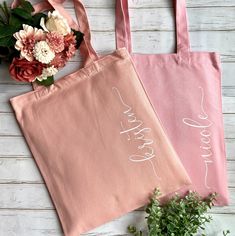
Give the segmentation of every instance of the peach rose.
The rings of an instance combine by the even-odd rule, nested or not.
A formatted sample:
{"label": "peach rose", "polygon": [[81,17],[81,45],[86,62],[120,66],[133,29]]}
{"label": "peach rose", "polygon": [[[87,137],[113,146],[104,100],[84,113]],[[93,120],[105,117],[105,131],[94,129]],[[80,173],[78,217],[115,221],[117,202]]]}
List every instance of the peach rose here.
{"label": "peach rose", "polygon": [[44,67],[43,64],[37,61],[29,61],[25,59],[15,58],[14,58],[9,68],[9,70],[11,77],[17,81],[26,82],[31,82],[35,80],[36,76],[37,76],[41,75]]}

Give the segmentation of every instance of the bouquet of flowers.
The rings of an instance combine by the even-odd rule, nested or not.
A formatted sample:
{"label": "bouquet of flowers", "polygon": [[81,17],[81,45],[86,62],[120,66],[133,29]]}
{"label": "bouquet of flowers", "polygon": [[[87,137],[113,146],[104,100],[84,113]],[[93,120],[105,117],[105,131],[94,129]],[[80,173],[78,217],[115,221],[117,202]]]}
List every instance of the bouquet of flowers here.
{"label": "bouquet of flowers", "polygon": [[18,81],[27,82],[36,82],[42,85],[48,86],[54,83],[54,76],[60,68],[64,67],[67,61],[72,58],[79,47],[83,39],[83,34],[80,32],[70,28],[65,18],[56,11],[50,12],[48,14],[40,13],[33,14],[34,9],[30,2],[25,0],[21,0],[20,5],[13,9],[9,9],[6,4],[7,3],[0,4],[0,60],[6,60],[10,62],[9,72],[12,78]]}

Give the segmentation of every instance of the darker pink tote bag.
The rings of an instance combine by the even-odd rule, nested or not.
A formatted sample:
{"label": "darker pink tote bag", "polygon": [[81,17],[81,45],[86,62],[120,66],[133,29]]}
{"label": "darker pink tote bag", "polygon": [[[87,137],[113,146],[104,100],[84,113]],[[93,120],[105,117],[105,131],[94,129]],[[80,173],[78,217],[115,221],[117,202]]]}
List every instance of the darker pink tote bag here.
{"label": "darker pink tote bag", "polygon": [[[74,1],[77,16],[80,20],[80,30],[85,33],[84,50],[89,59],[87,66],[57,81],[49,87],[35,87],[34,91],[12,98],[11,103],[15,112],[17,120],[21,128],[30,149],[48,188],[61,222],[65,236],[76,236],[146,204],[150,195],[155,187],[159,187],[163,197],[191,183],[188,176],[164,132],[138,77],[129,54],[126,49],[120,49],[102,58],[98,58],[90,43],[90,33],[86,14],[83,6],[79,0]],[[52,6],[66,15],[61,5],[50,0]]]}
{"label": "darker pink tote bag", "polygon": [[[140,77],[153,105],[156,110],[163,125],[170,139],[182,162],[190,176],[193,183],[192,188],[204,196],[211,192],[215,192],[219,193],[217,204],[222,205],[228,204],[228,194],[226,168],[226,161],[222,115],[221,94],[221,72],[219,55],[213,52],[191,52],[188,32],[185,0],[176,0],[174,5],[176,16],[177,53],[152,55],[140,54],[132,53],[132,57]],[[131,54],[131,44],[130,26],[128,10],[128,0],[116,0],[116,32],[117,48],[126,47]]]}

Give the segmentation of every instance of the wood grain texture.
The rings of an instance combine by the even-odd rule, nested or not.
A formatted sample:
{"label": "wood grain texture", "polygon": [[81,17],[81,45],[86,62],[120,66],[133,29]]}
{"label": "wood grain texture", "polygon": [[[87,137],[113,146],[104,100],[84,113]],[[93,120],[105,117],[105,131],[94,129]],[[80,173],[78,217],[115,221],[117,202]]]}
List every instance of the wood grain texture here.
{"label": "wood grain texture", "polygon": [[[201,8],[188,8],[189,27],[190,31],[197,31],[206,30],[210,31],[215,30],[230,31],[235,29],[235,17],[234,13],[235,7],[220,7],[218,8],[205,7]],[[173,9],[165,8],[132,8],[130,10],[130,14],[132,31],[151,31],[155,30],[160,31],[171,31],[175,28],[174,24],[173,13]],[[91,29],[94,31],[114,31],[114,24],[115,20],[114,15],[114,10],[112,7],[111,9],[101,8],[98,10],[94,8],[88,8],[87,11],[89,17]],[[73,9],[68,9],[68,11],[75,20],[75,14]],[[226,14],[223,13],[226,11]]]}
{"label": "wood grain texture", "polygon": [[[216,52],[220,54],[222,62],[235,62],[235,48],[231,46],[235,41],[235,31],[200,31],[196,32],[190,32],[191,43],[191,47],[192,51],[205,51]],[[175,53],[175,37],[173,31],[165,32],[167,31],[147,31],[141,32],[132,32],[133,44],[133,52],[143,53],[148,54]],[[113,31],[109,32],[92,32],[92,39],[95,50],[99,53],[104,54],[112,52],[115,48],[115,36]],[[8,82],[10,80],[8,73],[6,69],[0,69],[0,83],[8,78]],[[78,52],[74,58],[72,58],[72,62],[81,62]],[[1,65],[0,68],[4,68],[4,65]],[[230,69],[231,71],[235,69]]]}
{"label": "wood grain texture", "polygon": [[[43,180],[29,150],[18,126],[9,103],[9,98],[13,97],[31,90],[31,85],[19,84],[10,78],[5,64],[0,66],[0,236],[62,236],[60,224]],[[222,80],[223,108],[225,128],[228,176],[229,182],[229,189],[231,196],[231,206],[220,208],[213,208],[210,212],[213,216],[214,220],[212,224],[208,225],[206,231],[208,236],[222,236],[222,230],[231,229],[231,236],[235,236],[235,0],[187,0],[191,45],[192,51],[215,51],[221,54],[223,79]],[[141,53],[173,53],[175,46],[175,39],[172,0],[129,0],[133,43],[133,51]],[[91,25],[94,48],[101,54],[109,53],[115,49],[114,23],[114,0],[83,0],[88,12]],[[133,223],[144,227],[144,214],[140,209],[104,225],[84,235],[95,236],[126,236],[126,226]],[[81,63],[79,54],[58,74],[57,79],[78,69]],[[64,5],[74,18],[74,13],[71,1],[66,1]]]}
{"label": "wood grain texture", "polygon": [[[129,0],[129,7],[132,8],[151,8],[168,7],[172,7],[172,0]],[[235,4],[234,0],[222,0],[224,1],[218,0],[196,0],[198,1],[192,0],[188,0],[187,2],[187,6],[188,8],[201,7],[224,7],[224,6],[228,7],[235,6]],[[111,0],[84,0],[83,2],[86,7],[89,8],[113,8],[115,5],[115,1]],[[67,8],[72,8],[73,6],[71,2],[69,1],[65,1],[64,6]],[[37,3],[39,1],[35,0],[30,1],[33,3]]]}
{"label": "wood grain texture", "polygon": [[[18,158],[0,158],[0,182],[1,184],[6,183],[35,183],[35,184],[39,183],[43,183],[43,180],[39,172],[33,159],[34,158],[27,158],[22,157]],[[227,161],[228,176],[229,182],[229,187],[234,188],[235,188],[235,161]]]}
{"label": "wood grain texture", "polygon": [[[58,222],[58,219],[54,210],[12,210],[0,210],[1,217],[0,226],[3,235],[10,235],[24,236],[29,235],[42,236],[63,236]],[[94,230],[82,235],[87,236],[121,236],[128,235],[126,229],[127,225],[132,224],[136,224],[141,228],[145,228],[144,220],[145,214],[139,211],[134,211],[120,218],[106,224]],[[222,235],[222,231],[232,227],[230,226],[235,224],[235,219],[233,214],[212,214],[214,220],[211,224],[207,225],[207,231],[208,235],[218,236]],[[235,231],[231,228],[231,235],[235,234]]]}
{"label": "wood grain texture", "polygon": [[[1,191],[0,200],[0,210],[4,209],[13,210],[17,209],[20,210],[32,210],[55,209],[49,195],[44,183],[32,184],[33,183],[15,184],[10,184],[4,183],[6,184],[0,184],[0,193]],[[222,207],[215,207],[209,212],[212,213],[231,214],[235,214],[235,188],[230,188],[231,201],[230,206]],[[136,210],[140,211],[143,209],[138,209]]]}

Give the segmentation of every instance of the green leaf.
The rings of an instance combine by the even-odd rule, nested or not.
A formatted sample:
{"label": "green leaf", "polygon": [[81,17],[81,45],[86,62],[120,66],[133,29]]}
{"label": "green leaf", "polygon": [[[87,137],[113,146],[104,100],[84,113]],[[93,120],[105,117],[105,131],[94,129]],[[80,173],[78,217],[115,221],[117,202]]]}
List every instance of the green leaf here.
{"label": "green leaf", "polygon": [[[9,20],[9,13],[10,15],[8,8],[5,1],[4,3],[3,1],[3,4],[0,4],[0,9],[4,16],[5,16],[6,22],[7,24]],[[3,20],[5,22],[2,16],[1,15],[1,20]]]}
{"label": "green leaf", "polygon": [[34,27],[41,28],[40,23],[41,18],[44,18],[42,17],[46,18],[48,16],[46,14],[42,13],[36,13],[38,14],[34,14],[32,17],[32,23]]}
{"label": "green leaf", "polygon": [[9,46],[11,43],[11,37],[7,37],[3,38],[0,38],[0,46],[3,47],[9,47]]}
{"label": "green leaf", "polygon": [[84,34],[79,31],[77,31],[73,29],[72,30],[73,32],[76,37],[76,48],[78,49],[80,46],[83,40]]}
{"label": "green leaf", "polygon": [[25,10],[21,8],[15,8],[13,9],[12,10],[12,14],[13,14],[23,19],[30,20],[32,20],[32,15],[28,12]]}
{"label": "green leaf", "polygon": [[229,233],[230,235],[230,231],[228,230],[224,231],[223,232],[223,236],[227,236]]}
{"label": "green leaf", "polygon": [[23,22],[23,20],[19,18],[19,17],[15,15],[11,15],[9,21],[9,25],[10,25],[14,27],[15,27],[15,32],[17,32],[22,28],[22,24],[27,22]]}
{"label": "green leaf", "polygon": [[7,23],[9,22],[10,12],[10,11],[5,1],[4,0],[3,5],[0,6],[0,7],[2,11],[5,16],[6,20],[6,24]]}
{"label": "green leaf", "polygon": [[0,38],[4,38],[8,36],[13,36],[11,35],[15,32],[15,28],[12,26],[2,26],[0,29]]}
{"label": "green leaf", "polygon": [[137,232],[137,230],[135,226],[133,226],[129,225],[127,229],[128,229],[128,232],[133,234]]}
{"label": "green leaf", "polygon": [[3,19],[1,15],[0,16],[0,25],[6,25],[6,23],[4,19]]}
{"label": "green leaf", "polygon": [[4,47],[0,46],[0,58],[5,61],[7,62],[11,62],[12,61],[14,57],[19,57],[19,51],[18,51],[13,47]]}
{"label": "green leaf", "polygon": [[0,27],[0,38],[4,38],[10,36],[12,36],[16,31],[17,33],[18,28],[17,27],[8,25],[9,26],[6,26]]}
{"label": "green leaf", "polygon": [[8,16],[9,19],[10,14],[10,10],[9,9],[6,2],[4,0],[3,5],[6,15]]}
{"label": "green leaf", "polygon": [[0,46],[0,58],[5,58],[8,54],[9,56],[9,48],[7,47]]}
{"label": "green leaf", "polygon": [[14,46],[15,42],[14,38],[11,37],[13,36],[7,36],[9,37],[0,38],[0,46],[5,47],[10,47]]}
{"label": "green leaf", "polygon": [[36,80],[39,85],[49,86],[53,84],[54,82],[54,78],[55,77],[51,76],[49,77],[45,80],[40,81]]}
{"label": "green leaf", "polygon": [[29,13],[35,12],[34,11],[34,9],[32,5],[29,1],[21,1],[21,2],[20,6],[26,11]]}

